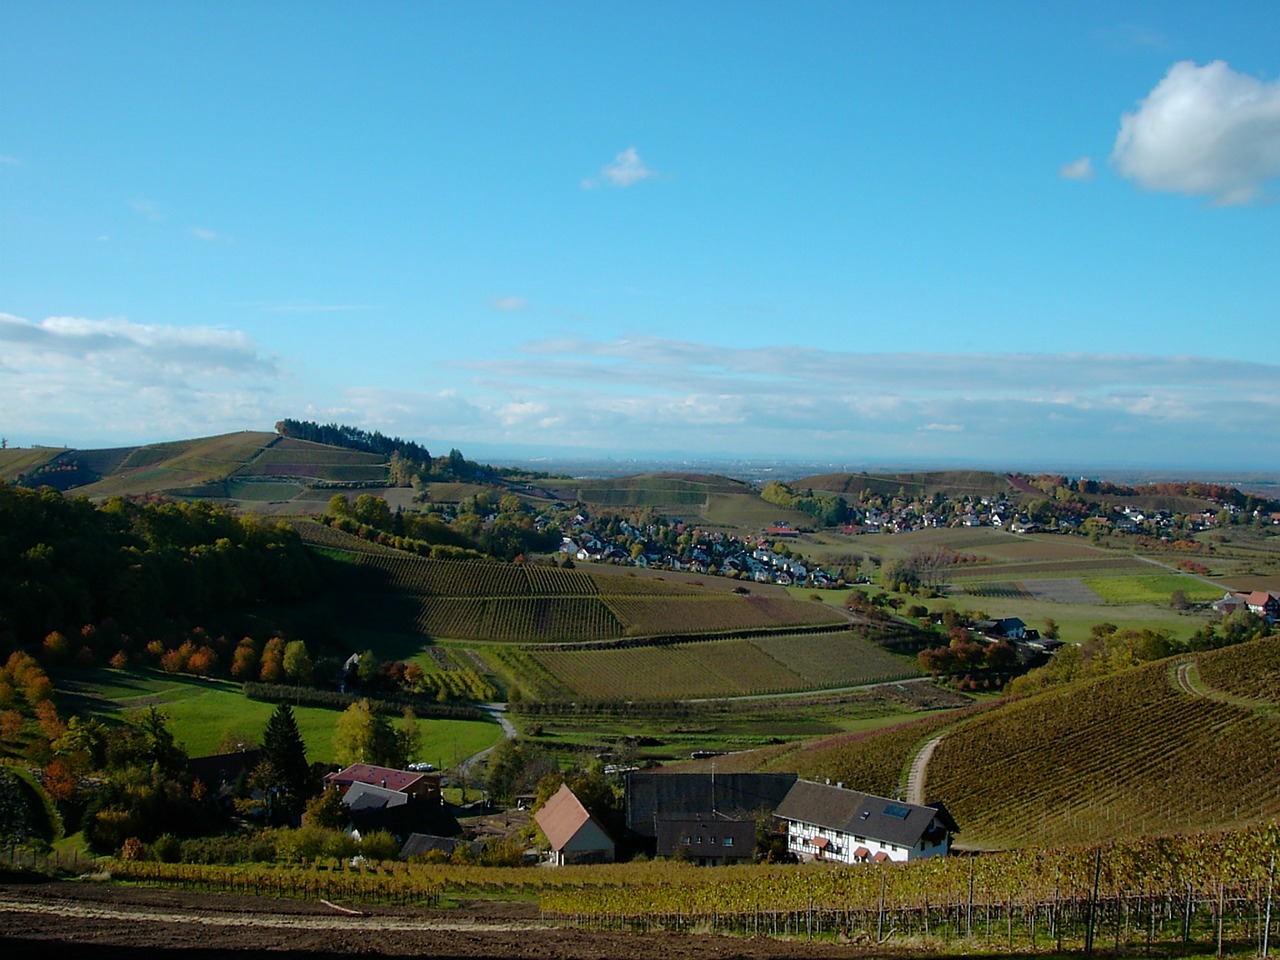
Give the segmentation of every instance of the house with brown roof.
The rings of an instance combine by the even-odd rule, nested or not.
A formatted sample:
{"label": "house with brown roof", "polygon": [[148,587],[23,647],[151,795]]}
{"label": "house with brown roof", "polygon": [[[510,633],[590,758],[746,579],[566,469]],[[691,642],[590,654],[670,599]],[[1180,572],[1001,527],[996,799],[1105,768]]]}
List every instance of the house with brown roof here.
{"label": "house with brown roof", "polygon": [[797,780],[774,814],[786,827],[789,851],[802,860],[819,860],[850,864],[865,862],[906,861],[948,854],[952,835],[959,829],[943,804],[923,805],[912,804],[811,781]]}
{"label": "house with brown roof", "polygon": [[1280,592],[1259,590],[1242,595],[1250,611],[1263,618],[1269,623],[1275,623],[1280,617]]}
{"label": "house with brown roof", "polygon": [[593,818],[570,788],[565,784],[532,816],[551,846],[553,862],[557,865],[609,862],[615,861],[615,845],[613,840],[600,824]]}
{"label": "house with brown roof", "polygon": [[416,801],[433,801],[438,804],[442,801],[439,774],[402,770],[360,763],[355,763],[340,771],[328,774],[323,778],[326,789],[334,786],[345,794],[356,783],[404,794]]}

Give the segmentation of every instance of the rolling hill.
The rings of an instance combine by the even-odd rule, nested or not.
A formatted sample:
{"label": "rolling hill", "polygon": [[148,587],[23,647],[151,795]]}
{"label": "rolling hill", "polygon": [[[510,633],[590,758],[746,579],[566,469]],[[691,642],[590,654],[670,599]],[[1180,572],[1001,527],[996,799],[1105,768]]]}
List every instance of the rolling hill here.
{"label": "rolling hill", "polygon": [[885,731],[819,742],[780,759],[806,776],[827,777],[905,796],[908,767],[924,745],[940,737],[927,762],[922,793],[930,801],[943,801],[961,825],[960,843],[974,849],[1051,846],[1239,827],[1280,817],[1280,636],[1273,636],[1235,647],[1146,664],[1115,675],[1010,702],[989,704],[958,713],[939,715]]}

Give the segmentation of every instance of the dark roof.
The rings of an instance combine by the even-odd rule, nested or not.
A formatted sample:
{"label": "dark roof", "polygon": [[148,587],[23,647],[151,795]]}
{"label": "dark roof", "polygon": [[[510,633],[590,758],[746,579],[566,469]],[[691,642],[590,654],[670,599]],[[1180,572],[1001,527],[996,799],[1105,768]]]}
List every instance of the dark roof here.
{"label": "dark roof", "polygon": [[797,780],[796,774],[750,774],[654,773],[634,772],[627,775],[625,804],[628,829],[645,837],[656,838],[656,822],[660,820],[690,820],[719,814],[734,817],[749,817],[759,811],[773,812]]}
{"label": "dark roof", "polygon": [[381,810],[406,805],[410,799],[408,795],[395,790],[386,789],[360,782],[352,785],[340,801],[354,813],[372,810]]}
{"label": "dark roof", "polygon": [[953,832],[958,832],[954,821],[943,805],[922,806],[810,781],[798,780],[774,813],[778,818],[811,824],[907,847],[915,846],[935,820]]}
{"label": "dark roof", "polygon": [[420,833],[412,833],[403,845],[399,854],[399,859],[406,860],[413,856],[419,856],[438,850],[448,855],[452,855],[458,846],[468,846],[473,854],[478,854],[482,851],[484,844],[479,841],[468,841],[458,838],[445,837]]}
{"label": "dark roof", "polygon": [[460,833],[460,827],[451,809],[431,800],[415,800],[402,793],[356,783],[342,799],[347,807],[351,823],[363,833],[378,829],[384,829],[403,839],[414,833],[427,833],[437,835],[448,835]]}

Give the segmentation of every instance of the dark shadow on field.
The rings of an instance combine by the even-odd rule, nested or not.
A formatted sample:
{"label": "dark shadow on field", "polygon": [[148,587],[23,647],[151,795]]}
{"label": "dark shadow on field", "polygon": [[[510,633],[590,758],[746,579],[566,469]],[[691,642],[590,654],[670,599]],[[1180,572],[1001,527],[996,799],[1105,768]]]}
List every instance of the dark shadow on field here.
{"label": "dark shadow on field", "polygon": [[[199,693],[217,689],[239,692],[239,684],[222,679],[197,677],[187,674],[169,674],[153,669],[133,669],[127,672],[103,668],[83,671],[66,670],[53,672],[52,677],[60,704],[66,713],[119,716],[173,699],[173,694],[156,692],[155,686],[162,683],[166,688],[187,687]],[[101,692],[104,686],[112,691],[110,697]]]}

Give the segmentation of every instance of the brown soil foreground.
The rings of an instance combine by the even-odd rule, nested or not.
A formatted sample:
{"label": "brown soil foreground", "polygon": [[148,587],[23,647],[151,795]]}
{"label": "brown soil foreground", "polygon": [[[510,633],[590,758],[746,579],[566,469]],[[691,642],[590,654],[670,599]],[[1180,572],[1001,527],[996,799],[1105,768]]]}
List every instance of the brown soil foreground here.
{"label": "brown soil foreground", "polygon": [[670,960],[868,957],[866,946],[674,933],[607,933],[550,928],[540,924],[536,904],[476,900],[452,909],[426,910],[357,906],[358,916],[322,903],[239,896],[219,896],[83,882],[44,883],[0,883],[0,958],[9,959],[75,957],[141,960],[246,960],[260,956],[317,960],[349,960],[354,955],[478,958],[528,958],[532,960]]}

